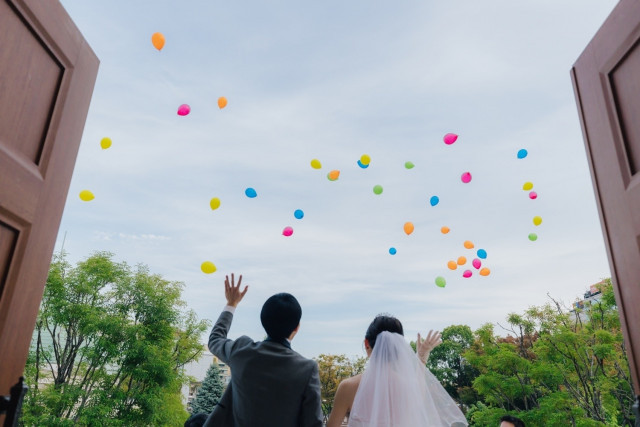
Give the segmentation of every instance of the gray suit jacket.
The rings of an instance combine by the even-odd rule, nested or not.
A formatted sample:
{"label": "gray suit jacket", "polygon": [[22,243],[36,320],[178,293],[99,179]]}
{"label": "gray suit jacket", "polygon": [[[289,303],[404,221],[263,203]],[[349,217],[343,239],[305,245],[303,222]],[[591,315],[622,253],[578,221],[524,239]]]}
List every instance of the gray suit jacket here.
{"label": "gray suit jacket", "polygon": [[234,425],[238,427],[321,427],[323,418],[321,409],[320,386],[317,362],[305,358],[281,343],[270,341],[255,342],[245,335],[235,340],[227,339],[227,334],[232,322],[233,314],[223,310],[211,332],[208,345],[210,351],[231,368],[231,382],[217,407],[204,425],[218,426],[218,419],[225,419],[223,412],[227,412],[226,420],[219,425]]}

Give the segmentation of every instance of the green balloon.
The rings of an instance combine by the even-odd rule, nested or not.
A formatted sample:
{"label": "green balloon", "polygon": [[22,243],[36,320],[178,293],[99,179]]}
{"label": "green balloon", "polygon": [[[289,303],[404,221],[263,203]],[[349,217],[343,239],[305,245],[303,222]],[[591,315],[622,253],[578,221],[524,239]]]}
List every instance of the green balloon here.
{"label": "green balloon", "polygon": [[383,192],[383,190],[382,186],[378,185],[375,185],[373,188],[373,190],[374,194],[379,195]]}
{"label": "green balloon", "polygon": [[405,168],[407,169],[411,169],[415,166],[412,162],[408,161],[405,164]]}
{"label": "green balloon", "polygon": [[446,285],[446,281],[444,277],[440,276],[437,276],[435,280],[435,284],[439,287],[444,288]]}
{"label": "green balloon", "polygon": [[530,233],[528,236],[529,240],[532,241],[536,241],[538,238],[537,234],[533,233]]}

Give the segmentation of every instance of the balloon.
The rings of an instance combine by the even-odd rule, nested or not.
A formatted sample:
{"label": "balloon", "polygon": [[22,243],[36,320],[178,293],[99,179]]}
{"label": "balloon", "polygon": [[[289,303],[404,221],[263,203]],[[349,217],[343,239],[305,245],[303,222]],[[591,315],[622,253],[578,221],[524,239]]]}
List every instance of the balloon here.
{"label": "balloon", "polygon": [[533,200],[535,200],[538,196],[536,192],[532,191],[529,194],[529,198]]}
{"label": "balloon", "polygon": [[360,161],[362,160],[358,160],[357,162],[358,166],[362,168],[363,169],[365,169],[369,167],[369,164],[364,164]]}
{"label": "balloon", "polygon": [[112,143],[112,141],[110,138],[106,137],[100,141],[101,148],[104,150],[105,150],[111,147]]}
{"label": "balloon", "polygon": [[389,253],[392,255],[395,255],[397,252],[396,248],[392,247],[389,249]]}
{"label": "balloon", "polygon": [[479,274],[482,276],[488,276],[490,273],[490,269],[485,267],[479,271]]}
{"label": "balloon", "polygon": [[522,187],[524,191],[528,191],[532,189],[533,187],[533,183],[529,182],[525,182]]}
{"label": "balloon", "polygon": [[536,233],[530,233],[528,236],[529,240],[532,241],[536,241],[538,237]]}
{"label": "balloon", "polygon": [[333,170],[328,173],[328,178],[330,181],[334,181],[338,179],[340,174],[340,171],[338,170]]}
{"label": "balloon", "polygon": [[517,154],[517,158],[519,159],[523,159],[523,158],[527,157],[528,153],[526,149],[520,149]]}
{"label": "balloon", "polygon": [[466,249],[470,249],[474,248],[474,244],[470,241],[466,240],[463,244]]}
{"label": "balloon", "polygon": [[446,226],[441,227],[441,230],[440,230],[442,234],[446,234],[450,232],[450,228]]}
{"label": "balloon", "polygon": [[436,206],[439,202],[439,197],[437,196],[433,196],[430,198],[430,202],[431,206]]}
{"label": "balloon", "polygon": [[294,211],[294,217],[297,219],[302,219],[304,216],[304,212],[300,209],[298,209]]}
{"label": "balloon", "polygon": [[383,192],[383,187],[379,185],[375,185],[373,188],[373,190],[374,194],[379,195]]}
{"label": "balloon", "polygon": [[165,38],[163,34],[158,32],[157,32],[152,35],[151,41],[152,40],[153,45],[157,50],[161,51],[165,43]]}
{"label": "balloon", "polygon": [[190,106],[187,104],[183,104],[179,106],[177,113],[180,116],[185,116],[189,114],[190,112]]}
{"label": "balloon", "polygon": [[539,216],[535,216],[533,219],[533,223],[535,226],[539,226],[542,222],[542,218]]}
{"label": "balloon", "polygon": [[254,198],[258,195],[257,194],[256,190],[250,187],[245,190],[245,195],[250,198]]}
{"label": "balloon", "polygon": [[485,259],[487,258],[487,254],[486,250],[482,249],[478,249],[477,254],[478,258]]}
{"label": "balloon", "polygon": [[457,265],[456,261],[451,260],[451,261],[448,262],[447,265],[450,270],[456,270],[458,265]]}
{"label": "balloon", "polygon": [[288,237],[292,235],[293,233],[293,228],[289,226],[288,226],[284,228],[282,232],[282,235]]}
{"label": "balloon", "polygon": [[410,235],[414,230],[414,226],[412,222],[406,222],[404,225],[404,232],[408,235]]}
{"label": "balloon", "polygon": [[96,197],[94,195],[91,191],[87,190],[82,190],[79,194],[80,199],[83,201],[87,202],[92,200]]}
{"label": "balloon", "polygon": [[460,256],[457,260],[457,264],[459,265],[463,265],[466,264],[467,260],[464,256]]}
{"label": "balloon", "polygon": [[438,276],[437,278],[436,276],[435,282],[436,286],[443,288],[446,286],[446,281],[444,277],[440,276]]}
{"label": "balloon", "polygon": [[447,133],[443,138],[444,143],[448,145],[455,143],[459,135],[451,133]]}
{"label": "balloon", "polygon": [[465,270],[463,273],[463,277],[466,278],[470,278],[472,275],[472,271],[470,270]]}
{"label": "balloon", "polygon": [[212,210],[215,210],[219,208],[221,203],[219,198],[215,197],[210,200],[210,206]]}
{"label": "balloon", "polygon": [[315,169],[321,169],[321,162],[317,159],[312,159],[310,165],[311,163],[311,167]]}
{"label": "balloon", "polygon": [[221,97],[219,98],[218,99],[218,105],[221,110],[227,106],[227,101],[226,97]]}
{"label": "balloon", "polygon": [[201,264],[201,270],[206,274],[210,274],[214,273],[217,269],[217,268],[213,263],[209,261],[206,261]]}
{"label": "balloon", "polygon": [[360,159],[360,161],[363,165],[368,166],[370,163],[371,159],[369,155],[365,154],[363,154]]}
{"label": "balloon", "polygon": [[405,167],[406,169],[410,169],[414,168],[415,165],[412,162],[408,161],[406,162],[405,163]]}
{"label": "balloon", "polygon": [[472,179],[472,177],[470,173],[468,172],[466,172],[461,175],[461,179],[463,183],[469,183]]}
{"label": "balloon", "polygon": [[473,267],[477,269],[480,269],[481,265],[481,261],[479,259],[475,258],[472,262]]}

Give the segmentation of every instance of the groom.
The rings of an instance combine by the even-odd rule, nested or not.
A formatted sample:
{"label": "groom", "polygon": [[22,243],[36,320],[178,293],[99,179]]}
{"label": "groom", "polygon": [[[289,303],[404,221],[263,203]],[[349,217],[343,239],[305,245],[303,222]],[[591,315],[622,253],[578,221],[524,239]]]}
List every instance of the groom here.
{"label": "groom", "polygon": [[263,426],[286,427],[322,427],[322,419],[319,373],[317,363],[300,355],[291,349],[291,341],[298,331],[302,310],[296,298],[286,292],[271,296],[263,305],[260,317],[268,338],[258,343],[245,335],[233,340],[227,338],[235,309],[248,290],[248,285],[241,291],[241,274],[236,285],[233,274],[225,277],[225,295],[227,303],[211,332],[208,345],[210,351],[231,368],[231,381],[217,406],[207,420],[205,426],[227,426],[246,427]]}

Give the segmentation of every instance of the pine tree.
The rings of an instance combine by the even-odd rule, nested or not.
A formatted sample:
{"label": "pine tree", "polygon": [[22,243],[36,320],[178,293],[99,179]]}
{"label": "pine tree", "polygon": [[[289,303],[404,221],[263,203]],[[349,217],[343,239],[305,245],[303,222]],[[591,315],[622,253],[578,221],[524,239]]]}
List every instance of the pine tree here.
{"label": "pine tree", "polygon": [[191,410],[192,414],[205,413],[211,413],[223,394],[225,387],[224,383],[222,379],[220,370],[217,363],[212,363],[208,370],[201,386],[197,389],[195,398],[191,404]]}

